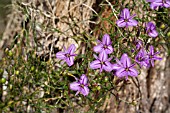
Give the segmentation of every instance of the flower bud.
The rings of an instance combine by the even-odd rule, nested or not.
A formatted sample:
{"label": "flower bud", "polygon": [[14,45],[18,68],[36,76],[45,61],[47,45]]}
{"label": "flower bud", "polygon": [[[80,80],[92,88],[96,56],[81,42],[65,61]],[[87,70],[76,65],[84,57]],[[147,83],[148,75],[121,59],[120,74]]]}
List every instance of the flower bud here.
{"label": "flower bud", "polygon": [[31,68],[31,71],[34,71],[35,69],[35,67],[33,65]]}
{"label": "flower bud", "polygon": [[6,104],[9,106],[15,101],[10,101]]}
{"label": "flower bud", "polygon": [[137,102],[136,101],[132,101],[132,105],[136,106],[137,104]]}
{"label": "flower bud", "polygon": [[160,28],[163,29],[166,27],[165,24],[161,24]]}
{"label": "flower bud", "polygon": [[97,90],[100,90],[101,88],[101,86],[97,86]]}
{"label": "flower bud", "polygon": [[14,72],[16,73],[14,74],[19,75],[19,71],[18,70]]}
{"label": "flower bud", "polygon": [[0,69],[0,75],[4,74],[3,73],[3,69]]}
{"label": "flower bud", "polygon": [[170,30],[167,34],[168,37],[170,37]]}
{"label": "flower bud", "polygon": [[167,12],[169,10],[166,8],[164,8],[164,11]]}
{"label": "flower bud", "polygon": [[11,50],[8,52],[8,56],[11,56],[9,57],[13,56],[13,54]]}
{"label": "flower bud", "polygon": [[9,50],[7,47],[5,50],[6,55],[7,53],[8,55]]}
{"label": "flower bud", "polygon": [[9,88],[11,91],[13,87],[10,83]]}
{"label": "flower bud", "polygon": [[3,85],[6,81],[6,79],[5,78],[1,78],[1,82]]}
{"label": "flower bud", "polygon": [[104,82],[108,82],[108,77],[105,77],[104,80]]}

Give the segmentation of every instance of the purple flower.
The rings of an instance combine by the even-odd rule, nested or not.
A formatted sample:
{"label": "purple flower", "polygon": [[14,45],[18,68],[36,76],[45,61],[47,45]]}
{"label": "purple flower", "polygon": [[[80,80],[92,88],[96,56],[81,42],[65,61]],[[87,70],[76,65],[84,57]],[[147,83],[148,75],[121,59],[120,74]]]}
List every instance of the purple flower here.
{"label": "purple flower", "polygon": [[88,83],[88,79],[86,75],[84,74],[83,73],[79,80],[77,78],[76,82],[71,83],[70,85],[70,89],[74,91],[77,91],[76,95],[80,93],[84,95],[85,96],[87,96],[89,93]]}
{"label": "purple flower", "polygon": [[162,58],[155,56],[161,52],[158,52],[154,53],[154,48],[151,44],[150,49],[150,50],[148,54],[150,62],[153,68],[154,66],[154,60],[162,60]]}
{"label": "purple flower", "polygon": [[110,60],[113,58],[108,58],[108,54],[104,53],[106,52],[101,52],[99,55],[99,59],[97,56],[93,56],[98,60],[96,60],[90,63],[90,68],[92,69],[96,69],[100,68],[100,72],[102,72],[104,70],[108,72],[112,71],[112,63],[111,65]]}
{"label": "purple flower", "polygon": [[134,53],[135,51],[135,49],[131,49],[131,52]]}
{"label": "purple flower", "polygon": [[137,76],[138,74],[138,72],[134,67],[135,64],[131,64],[131,62],[127,54],[125,52],[121,57],[120,61],[117,59],[116,58],[117,63],[115,64],[113,64],[113,69],[116,70],[116,76],[121,77],[119,78],[126,77],[126,81],[128,78],[128,76]]}
{"label": "purple flower", "polygon": [[119,28],[120,27],[126,27],[131,26],[135,26],[139,23],[137,21],[133,19],[136,15],[135,14],[131,16],[130,17],[130,13],[129,9],[126,8],[122,10],[120,15],[120,19],[116,21],[118,22],[116,22]]}
{"label": "purple flower", "polygon": [[98,53],[105,52],[108,54],[109,54],[113,52],[113,49],[111,43],[112,43],[110,39],[110,36],[107,34],[105,34],[102,39],[102,42],[98,40],[99,44],[96,46],[94,46],[93,50]]}
{"label": "purple flower", "polygon": [[166,8],[170,7],[170,0],[146,0],[147,2],[151,2],[150,7],[151,9],[155,9],[160,6],[161,7],[166,7]]}
{"label": "purple flower", "polygon": [[135,61],[139,64],[142,68],[142,66],[149,67],[149,58],[147,54],[147,53],[144,48],[141,48],[137,55],[136,54]]}
{"label": "purple flower", "polygon": [[143,44],[142,40],[136,39],[135,37],[134,42],[135,46],[136,44],[136,48],[138,51],[141,47],[142,49]]}
{"label": "purple flower", "polygon": [[158,36],[158,32],[156,30],[156,25],[155,27],[154,23],[150,22],[148,22],[146,26],[146,31],[149,36],[154,38]]}
{"label": "purple flower", "polygon": [[56,53],[56,57],[64,61],[69,65],[67,66],[72,66],[74,63],[74,56],[76,56],[76,54],[74,54],[75,51],[75,47],[76,48],[74,44],[71,44],[73,45],[69,45],[71,46],[66,50],[64,46],[64,52],[61,51]]}

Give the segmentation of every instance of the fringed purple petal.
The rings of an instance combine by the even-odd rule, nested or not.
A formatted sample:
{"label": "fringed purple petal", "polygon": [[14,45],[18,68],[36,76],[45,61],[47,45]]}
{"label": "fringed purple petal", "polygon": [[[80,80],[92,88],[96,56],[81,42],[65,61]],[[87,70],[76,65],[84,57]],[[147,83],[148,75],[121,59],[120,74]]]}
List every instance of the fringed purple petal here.
{"label": "fringed purple petal", "polygon": [[102,51],[103,49],[103,44],[99,44],[95,46],[94,45],[93,51],[98,53]]}
{"label": "fringed purple petal", "polygon": [[109,62],[105,62],[104,66],[103,64],[103,69],[108,72],[112,71],[113,67],[112,69],[112,64]]}
{"label": "fringed purple petal", "polygon": [[163,7],[169,8],[170,6],[170,0],[166,0],[166,3],[162,4],[165,6]]}
{"label": "fringed purple petal", "polygon": [[121,19],[117,20],[116,23],[118,27],[125,27],[126,25],[126,23],[122,17]]}
{"label": "fringed purple petal", "polygon": [[74,57],[72,55],[71,57],[67,57],[66,60],[67,65],[68,63],[68,66],[72,66],[74,63]]}
{"label": "fringed purple petal", "polygon": [[149,55],[154,55],[154,48],[151,44],[150,49]]}
{"label": "fringed purple petal", "polygon": [[129,21],[127,23],[128,26],[137,26],[138,22],[137,21],[133,19],[129,19]]}
{"label": "fringed purple petal", "polygon": [[150,5],[151,10],[152,9],[155,9],[160,6],[162,6],[162,3],[160,2],[152,2]]}
{"label": "fringed purple petal", "polygon": [[116,71],[116,76],[120,77],[120,78],[128,75],[128,74],[124,68],[118,68],[120,69]]}
{"label": "fringed purple petal", "polygon": [[76,82],[72,82],[74,83],[70,83],[70,89],[74,91],[78,91],[80,88],[80,83]]}
{"label": "fringed purple petal", "polygon": [[151,66],[154,67],[154,60],[149,61],[151,62]]}
{"label": "fringed purple petal", "polygon": [[155,2],[155,0],[145,0],[148,2]]}
{"label": "fringed purple petal", "polygon": [[112,67],[113,70],[117,70],[121,68],[122,66],[117,64],[113,64]]}
{"label": "fringed purple petal", "polygon": [[134,68],[129,68],[128,75],[130,76],[134,76],[135,78],[138,74],[138,71]]}
{"label": "fringed purple petal", "polygon": [[93,56],[95,59],[99,59],[98,58],[96,54],[93,54]]}
{"label": "fringed purple petal", "polygon": [[152,30],[152,31],[148,33],[149,36],[154,38],[158,36],[158,32],[156,30]]}
{"label": "fringed purple petal", "polygon": [[84,85],[86,85],[88,80],[87,76],[85,74],[82,74],[81,78],[80,76],[80,83]]}
{"label": "fringed purple petal", "polygon": [[125,8],[121,11],[120,17],[125,19],[129,19],[130,17],[130,13],[129,9]]}
{"label": "fringed purple petal", "polygon": [[162,58],[155,56],[154,55],[152,59],[155,60],[162,60]]}
{"label": "fringed purple petal", "polygon": [[110,45],[111,44],[111,40],[109,35],[107,34],[105,34],[102,39],[103,46],[104,45]]}
{"label": "fringed purple petal", "polygon": [[105,50],[107,54],[111,54],[113,51],[113,49],[111,45],[110,44],[107,48],[106,50],[105,48]]}
{"label": "fringed purple petal", "polygon": [[132,17],[131,15],[129,19],[133,19],[136,15],[137,14],[133,14]]}
{"label": "fringed purple petal", "polygon": [[100,61],[104,61],[103,62],[107,60],[108,56],[108,54],[104,51],[102,51],[99,55],[99,57]]}
{"label": "fringed purple petal", "polygon": [[103,70],[103,65],[101,65],[100,70],[100,74]]}
{"label": "fringed purple petal", "polygon": [[[75,95],[76,96],[81,92],[78,90]],[[81,90],[81,87],[80,88]]]}
{"label": "fringed purple petal", "polygon": [[89,88],[85,86],[83,88],[82,87],[80,91],[81,93],[82,94],[85,96],[87,96],[89,93]]}
{"label": "fringed purple petal", "polygon": [[70,55],[74,53],[76,48],[74,44],[71,44],[67,51],[67,53],[71,54]]}
{"label": "fringed purple petal", "polygon": [[96,69],[101,68],[101,62],[98,60],[96,60],[90,63],[90,68],[92,69]]}
{"label": "fringed purple petal", "polygon": [[121,58],[120,62],[122,63],[124,67],[130,67],[131,66],[131,62],[130,59],[126,53],[124,53]]}
{"label": "fringed purple petal", "polygon": [[57,52],[56,54],[56,58],[62,59],[62,60],[66,58],[65,56],[65,52]]}

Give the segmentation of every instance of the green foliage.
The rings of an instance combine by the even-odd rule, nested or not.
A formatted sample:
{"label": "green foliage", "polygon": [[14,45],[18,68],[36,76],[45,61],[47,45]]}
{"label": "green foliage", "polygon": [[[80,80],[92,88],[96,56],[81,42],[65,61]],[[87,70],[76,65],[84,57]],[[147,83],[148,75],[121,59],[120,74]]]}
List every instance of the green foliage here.
{"label": "green foliage", "polygon": [[[94,60],[93,53],[92,49],[96,40],[93,35],[91,35],[88,33],[82,33],[81,36],[73,36],[72,38],[77,41],[81,41],[85,43],[86,49],[84,54],[79,54],[76,58],[74,66],[69,67],[65,64],[61,65],[60,61],[56,61],[56,58],[45,60],[36,54],[36,48],[31,48],[26,44],[27,46],[23,48],[22,46],[22,42],[15,44],[18,46],[15,48],[11,47],[11,48],[5,50],[5,55],[0,63],[0,75],[1,79],[0,83],[1,97],[5,97],[0,101],[0,107],[1,111],[6,112],[31,112],[41,112],[45,111],[50,113],[52,109],[66,110],[70,110],[74,112],[81,112],[77,109],[85,107],[88,109],[88,112],[96,112],[100,111],[100,107],[104,104],[105,100],[110,98],[112,94],[115,98],[115,105],[122,101],[130,105],[136,106],[136,101],[126,101],[120,98],[119,94],[128,84],[129,86],[129,82],[123,79],[119,79],[111,73],[103,72],[101,73],[97,70],[93,70],[89,68],[89,64]],[[133,1],[134,4],[126,4],[121,7],[127,7],[133,11],[138,15],[134,18],[139,22],[140,25],[131,29],[118,28],[115,22],[115,15],[119,15],[120,9],[119,3],[115,4],[111,6],[107,2],[103,2],[107,6],[101,5],[101,11],[96,16],[94,13],[94,17],[100,18],[101,23],[100,24],[101,26],[96,25],[90,32],[100,31],[101,37],[104,33],[108,33],[111,37],[112,41],[112,45],[114,48],[114,52],[110,55],[119,58],[124,52],[128,53],[134,60],[135,53],[131,53],[131,49],[136,47],[133,43],[134,37],[138,37],[147,44],[148,43],[156,47],[163,48],[170,54],[170,31],[169,29],[170,23],[168,19],[170,15],[170,10],[168,9],[151,10],[149,7],[149,4],[142,0],[141,3],[144,4],[142,8],[146,14],[142,18],[138,17],[142,13],[139,8],[133,8],[137,4]],[[75,81],[75,77],[79,78],[82,74],[86,74],[89,80],[90,94],[86,97],[80,94],[75,97],[75,92],[69,89],[69,84],[74,81]],[[145,32],[144,24],[150,20],[155,21],[159,35],[156,39],[151,39]],[[22,40],[21,35],[25,36],[29,43],[29,32],[27,28],[23,27],[23,31],[14,38],[14,40]],[[102,14],[106,6],[112,7],[117,10],[115,11],[112,10],[108,17],[102,17]],[[25,16],[29,19],[26,9],[23,9]],[[110,25],[110,28],[105,28],[105,21]],[[7,78],[3,77],[4,72],[7,72]],[[52,28],[51,27],[51,31],[62,32]],[[2,86],[7,86],[6,90],[2,90]],[[7,95],[2,96],[3,92],[7,92]],[[34,28],[33,23],[31,28]],[[33,32],[35,36],[36,37],[35,32]],[[112,62],[116,62],[113,59]],[[112,21],[112,16],[114,18]],[[80,49],[81,47],[77,48]]]}

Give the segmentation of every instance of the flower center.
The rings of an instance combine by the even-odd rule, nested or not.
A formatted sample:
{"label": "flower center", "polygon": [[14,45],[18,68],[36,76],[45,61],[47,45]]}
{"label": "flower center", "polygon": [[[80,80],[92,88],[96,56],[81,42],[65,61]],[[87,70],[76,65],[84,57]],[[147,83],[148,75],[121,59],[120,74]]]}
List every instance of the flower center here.
{"label": "flower center", "polygon": [[126,71],[129,71],[129,68],[125,68]]}
{"label": "flower center", "polygon": [[84,88],[84,84],[81,84],[80,87]]}
{"label": "flower center", "polygon": [[106,49],[107,49],[107,45],[104,45],[103,48]]}
{"label": "flower center", "polygon": [[144,61],[144,58],[140,57],[138,57],[138,61]]}
{"label": "flower center", "polygon": [[149,56],[152,60],[153,56],[152,55]]}
{"label": "flower center", "polygon": [[137,61],[141,61],[141,57],[136,58],[139,60]]}
{"label": "flower center", "polygon": [[148,29],[147,32],[147,34],[151,32],[151,29]]}
{"label": "flower center", "polygon": [[66,57],[70,57],[71,55],[67,53],[66,56]]}
{"label": "flower center", "polygon": [[128,19],[124,19],[125,23],[126,22],[130,21]]}
{"label": "flower center", "polygon": [[104,65],[105,63],[106,62],[101,62],[101,65]]}

